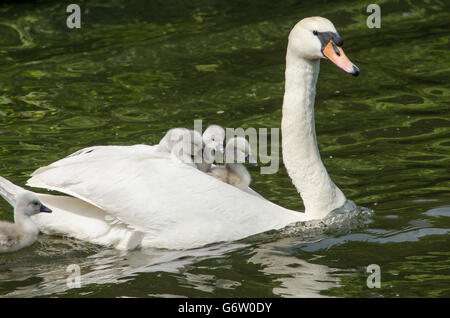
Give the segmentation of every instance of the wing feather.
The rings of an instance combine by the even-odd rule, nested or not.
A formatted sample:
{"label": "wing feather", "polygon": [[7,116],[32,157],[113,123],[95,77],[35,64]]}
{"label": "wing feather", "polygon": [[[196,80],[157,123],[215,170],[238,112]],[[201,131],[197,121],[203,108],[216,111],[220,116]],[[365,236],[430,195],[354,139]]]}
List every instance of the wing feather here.
{"label": "wing feather", "polygon": [[104,147],[82,155],[67,157],[48,166],[37,170],[28,181],[28,185],[62,192],[83,200],[101,209],[112,217],[145,234],[145,240],[149,246],[179,248],[198,246],[214,242],[233,240],[268,230],[282,227],[290,223],[303,220],[303,214],[285,209],[255,195],[247,193],[220,181],[190,166],[171,161],[168,154],[159,153],[153,146],[139,145],[135,146],[111,148]]}

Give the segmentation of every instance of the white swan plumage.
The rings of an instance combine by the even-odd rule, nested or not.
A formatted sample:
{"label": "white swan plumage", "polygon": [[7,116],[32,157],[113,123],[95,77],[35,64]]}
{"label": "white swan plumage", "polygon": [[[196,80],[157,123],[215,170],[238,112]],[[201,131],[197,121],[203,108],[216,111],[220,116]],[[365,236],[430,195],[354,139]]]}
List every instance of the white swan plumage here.
{"label": "white swan plumage", "polygon": [[[319,71],[320,59],[326,57],[346,72],[356,75],[359,71],[345,56],[341,48],[342,40],[329,20],[318,17],[302,19],[290,32],[286,60],[286,80],[283,107],[282,130],[283,159],[289,175],[304,201],[305,213],[285,209],[252,193],[251,188],[247,193],[205,174],[191,166],[172,162],[169,154],[158,151],[156,146],[139,145],[131,146],[110,146],[94,147],[36,170],[28,181],[29,186],[59,191],[73,197],[56,195],[38,194],[39,199],[53,210],[53,215],[37,215],[33,217],[41,230],[47,233],[67,235],[94,243],[125,249],[152,247],[178,249],[193,248],[216,242],[236,240],[269,230],[282,228],[294,222],[323,218],[331,211],[344,205],[346,201],[344,194],[331,180],[321,160],[317,145],[314,123],[314,107],[315,89]],[[21,188],[0,177],[0,193],[11,203],[11,198]]]}

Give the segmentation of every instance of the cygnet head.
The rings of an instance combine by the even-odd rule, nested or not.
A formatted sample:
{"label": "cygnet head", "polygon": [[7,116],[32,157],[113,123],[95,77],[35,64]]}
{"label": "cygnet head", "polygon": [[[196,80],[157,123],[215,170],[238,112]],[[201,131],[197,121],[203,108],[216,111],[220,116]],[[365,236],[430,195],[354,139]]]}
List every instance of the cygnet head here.
{"label": "cygnet head", "polygon": [[203,132],[203,139],[205,146],[203,153],[203,156],[206,162],[213,163],[216,157],[217,152],[222,158],[220,162],[223,162],[223,157],[224,149],[223,144],[225,137],[225,130],[221,126],[215,125],[211,125]]}
{"label": "cygnet head", "polygon": [[225,137],[225,129],[218,125],[210,125],[205,131],[203,134],[203,140],[206,146],[217,151],[222,151],[223,153],[223,144]]}
{"label": "cygnet head", "polygon": [[183,138],[184,134],[189,131],[188,129],[184,128],[173,128],[169,130],[161,140],[159,144],[165,151],[170,152],[171,152],[175,144],[179,143]]}
{"label": "cygnet head", "polygon": [[16,201],[15,216],[26,216],[30,217],[31,216],[43,212],[50,213],[53,211],[42,204],[35,194],[31,192],[24,192],[19,194]]}
{"label": "cygnet head", "polygon": [[179,141],[173,148],[179,158],[185,157],[183,155],[190,157],[196,162],[202,162],[202,157],[203,147],[204,145],[202,135],[198,132],[194,130],[186,130],[181,134],[181,137]]}
{"label": "cygnet head", "polygon": [[250,145],[247,140],[243,137],[234,137],[227,142],[225,153],[226,153],[226,163],[235,163],[233,162],[242,163],[247,162],[252,164],[256,164],[258,162],[251,156],[251,149]]}
{"label": "cygnet head", "polygon": [[340,68],[346,72],[356,76],[359,74],[359,70],[346,56],[343,50],[342,51],[343,40],[333,25],[328,19],[320,17],[310,17],[304,19],[297,23],[291,31],[289,37],[288,52],[299,58],[314,60],[325,58],[330,60]]}

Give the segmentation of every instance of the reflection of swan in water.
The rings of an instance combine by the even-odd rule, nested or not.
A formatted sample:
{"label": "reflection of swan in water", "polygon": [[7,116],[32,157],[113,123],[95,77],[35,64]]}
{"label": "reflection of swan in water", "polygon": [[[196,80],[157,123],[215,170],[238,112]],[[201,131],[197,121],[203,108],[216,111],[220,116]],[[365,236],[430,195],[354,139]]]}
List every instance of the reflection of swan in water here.
{"label": "reflection of swan in water", "polygon": [[[293,247],[300,247],[305,250],[326,249],[334,242],[340,243],[341,238],[327,237],[328,231],[344,233],[353,228],[359,227],[362,221],[367,220],[366,211],[357,212],[353,210],[345,212],[334,212],[324,220],[303,222],[282,230],[261,234],[239,242],[219,243],[200,248],[187,250],[145,249],[130,251],[121,251],[109,249],[67,238],[51,237],[44,235],[33,247],[34,253],[22,251],[10,254],[0,259],[0,281],[10,281],[31,282],[31,284],[21,283],[20,287],[3,297],[26,297],[50,295],[67,291],[66,281],[70,273],[66,271],[68,264],[78,264],[81,269],[81,287],[91,284],[100,285],[94,290],[102,290],[101,285],[108,284],[117,285],[114,292],[107,292],[124,296],[132,296],[123,292],[120,284],[137,280],[147,280],[153,283],[160,277],[163,281],[167,275],[176,280],[175,288],[150,288],[151,296],[180,296],[178,286],[182,286],[212,295],[236,288],[244,283],[240,279],[233,280],[233,275],[224,277],[220,273],[222,268],[230,269],[228,261],[223,263],[219,260],[230,260],[232,265],[234,257],[238,257],[240,266],[243,259],[251,264],[248,268],[254,271],[257,277],[260,272],[267,274],[267,282],[274,280],[280,282],[281,286],[274,288],[271,292],[286,297],[319,296],[319,291],[337,286],[337,280],[330,276],[335,270],[300,259],[294,254],[289,254]],[[205,272],[191,271],[199,262],[206,268]],[[371,240],[370,235],[365,235],[364,240]],[[188,296],[192,293],[187,290]],[[301,238],[307,237],[308,241]],[[208,264],[214,264],[212,268]]]}
{"label": "reflection of swan in water", "polygon": [[[416,242],[428,236],[447,235],[450,231],[445,227],[445,219],[450,216],[450,206],[435,207],[418,215],[416,220],[407,219],[403,220],[405,226],[402,231],[371,228],[363,231],[349,231],[357,226],[358,221],[370,221],[363,212],[355,215],[348,213],[324,229],[317,229],[313,221],[297,225],[298,229],[293,228],[281,231],[274,231],[262,234],[239,243],[223,243],[201,248],[183,251],[155,249],[122,252],[85,243],[76,240],[42,235],[39,241],[32,247],[33,253],[24,250],[0,256],[0,287],[5,282],[10,286],[17,286],[13,292],[2,297],[40,296],[67,291],[66,281],[67,275],[66,266],[73,263],[79,264],[82,270],[82,287],[88,284],[99,284],[90,290],[97,291],[108,290],[107,295],[117,295],[130,296],[121,283],[134,286],[133,279],[140,286],[144,286],[142,281],[152,283],[154,287],[139,290],[140,296],[191,296],[200,291],[214,296],[226,289],[230,294],[242,284],[250,283],[253,276],[260,282],[263,278],[258,272],[263,273],[267,282],[266,288],[270,288],[274,294],[286,297],[296,297],[319,296],[321,291],[340,286],[342,276],[357,275],[352,268],[348,272],[348,263],[344,262],[344,272],[341,262],[335,263],[339,270],[315,263],[316,259],[310,259],[309,255],[334,255],[328,251],[332,246],[354,242],[364,244],[371,243],[379,247],[406,242]],[[233,259],[237,255],[237,268],[245,270],[244,282],[227,275],[235,269]],[[157,280],[161,278],[163,282],[171,281],[170,286],[160,287]],[[417,259],[410,259],[411,266],[417,267]],[[304,259],[302,251],[308,253],[308,258]],[[317,259],[318,263],[324,263],[324,260]],[[446,254],[441,254],[444,262]],[[331,228],[332,233],[327,232]],[[437,269],[440,263],[436,263]],[[199,264],[203,269],[199,270]]]}
{"label": "reflection of swan in water", "polygon": [[[20,264],[13,264],[9,267],[10,260],[5,264],[10,268],[5,272],[0,272],[0,280],[11,281],[30,281],[29,285],[22,283],[21,287],[1,297],[28,297],[47,296],[59,293],[64,293],[68,291],[67,280],[72,272],[67,272],[67,266],[72,263],[80,266],[81,272],[80,282],[82,288],[94,283],[99,286],[96,290],[102,290],[101,285],[117,284],[116,293],[123,288],[119,285],[136,280],[144,280],[155,281],[155,275],[168,275],[175,279],[178,286],[182,286],[212,295],[219,289],[233,289],[242,285],[242,281],[235,280],[231,277],[216,276],[215,270],[200,272],[193,272],[189,269],[195,264],[202,261],[225,257],[233,252],[248,249],[253,255],[247,261],[253,264],[249,267],[270,276],[267,280],[278,281],[281,285],[271,290],[274,294],[286,297],[314,297],[319,296],[319,291],[337,286],[336,280],[328,274],[334,271],[326,266],[309,263],[294,256],[276,250],[277,247],[289,247],[295,244],[295,238],[251,247],[247,244],[225,243],[203,248],[181,251],[158,249],[149,249],[130,251],[122,251],[92,247],[65,239],[56,240],[43,235],[38,250],[39,259],[29,253],[8,255]],[[164,288],[151,288],[139,292],[154,296],[187,296],[176,294],[177,286],[172,289]],[[66,250],[67,256],[57,254],[61,251],[45,251],[45,244],[55,245],[70,244]],[[29,266],[27,258],[39,265],[39,272]],[[127,293],[127,288],[122,289],[120,296],[134,296]],[[86,257],[78,257],[87,251],[90,254]],[[92,248],[98,252],[92,254]],[[52,258],[53,262],[48,262],[48,258]]]}
{"label": "reflection of swan in water", "polygon": [[268,275],[273,275],[280,284],[280,286],[273,289],[274,294],[285,297],[321,297],[320,291],[339,286],[339,278],[332,275],[335,269],[323,265],[311,263],[299,258],[295,255],[283,251],[284,248],[290,249],[298,243],[298,239],[294,238],[286,238],[272,243],[262,245],[255,249],[255,253],[249,260],[249,262],[262,265],[261,271]]}
{"label": "reflection of swan in water", "polygon": [[[90,251],[84,244],[80,244],[74,241],[51,238],[43,236],[42,246],[38,247],[39,260],[29,260],[39,264],[40,272],[38,273],[22,262],[37,255],[25,254],[11,254],[11,258],[23,258],[19,265],[12,266],[4,273],[0,272],[0,280],[15,281],[34,281],[35,283],[21,287],[1,297],[33,297],[51,295],[68,291],[67,280],[72,273],[67,271],[67,266],[72,262],[81,268],[80,282],[82,287],[92,284],[100,285],[109,284],[121,284],[135,280],[146,279],[145,273],[154,275],[169,274],[176,279],[177,285],[195,289],[213,295],[216,289],[232,289],[240,286],[243,282],[216,276],[214,270],[209,273],[194,273],[189,270],[190,265],[209,259],[225,256],[234,251],[250,248],[253,255],[248,261],[258,266],[258,270],[268,275],[283,276],[274,280],[281,282],[281,286],[273,289],[273,293],[285,297],[314,297],[319,296],[319,291],[337,285],[328,274],[333,271],[325,266],[309,263],[294,256],[278,252],[274,253],[274,248],[294,245],[293,239],[258,246],[254,248],[246,244],[226,243],[185,251],[178,250],[150,249],[131,251],[120,251],[112,249],[102,249],[93,247],[98,252],[86,257],[79,257],[80,253]],[[56,244],[67,244],[67,258],[62,255],[57,255],[59,251],[44,251],[46,243],[52,246]],[[163,297],[180,296],[170,290],[161,289],[160,293],[155,293],[155,289],[149,288],[148,292],[150,296],[159,296]],[[48,257],[65,260],[57,263],[48,261]],[[122,296],[131,296],[125,288]],[[153,275],[147,278],[154,281]],[[70,260],[77,253],[76,259]],[[146,293],[145,289],[139,292]]]}
{"label": "reflection of swan in water", "polygon": [[[0,281],[21,282],[20,287],[8,294],[2,294],[1,297],[27,297],[48,296],[54,294],[66,292],[69,288],[67,284],[67,280],[73,272],[67,270],[69,264],[79,265],[81,271],[80,282],[82,287],[92,284],[100,285],[109,284],[120,284],[137,279],[143,279],[139,275],[162,273],[175,275],[180,284],[187,283],[200,290],[207,290],[206,284],[202,280],[202,275],[195,275],[184,272],[189,265],[207,259],[222,257],[228,253],[247,246],[242,243],[222,243],[196,249],[184,250],[173,250],[149,248],[131,251],[121,251],[114,249],[107,249],[68,238],[61,238],[42,235],[40,241],[36,244],[34,253],[20,251],[16,253],[6,254],[0,261],[1,270],[0,275]],[[179,296],[166,292],[149,296]],[[120,291],[122,296],[129,296],[126,291]],[[35,265],[30,267],[30,262]],[[39,267],[39,273],[35,269]],[[218,280],[220,284],[224,280]]]}

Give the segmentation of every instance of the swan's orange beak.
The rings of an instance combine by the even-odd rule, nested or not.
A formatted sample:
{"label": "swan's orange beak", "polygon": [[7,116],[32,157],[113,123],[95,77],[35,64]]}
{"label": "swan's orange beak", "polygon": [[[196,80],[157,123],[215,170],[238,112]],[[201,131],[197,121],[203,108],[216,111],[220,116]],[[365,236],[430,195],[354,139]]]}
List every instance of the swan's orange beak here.
{"label": "swan's orange beak", "polygon": [[326,57],[340,68],[346,72],[356,76],[360,73],[359,68],[354,65],[346,56],[344,52],[341,47],[337,46],[331,39],[323,50],[323,53]]}

